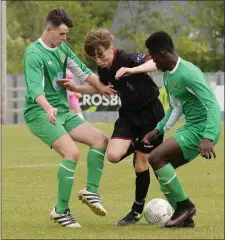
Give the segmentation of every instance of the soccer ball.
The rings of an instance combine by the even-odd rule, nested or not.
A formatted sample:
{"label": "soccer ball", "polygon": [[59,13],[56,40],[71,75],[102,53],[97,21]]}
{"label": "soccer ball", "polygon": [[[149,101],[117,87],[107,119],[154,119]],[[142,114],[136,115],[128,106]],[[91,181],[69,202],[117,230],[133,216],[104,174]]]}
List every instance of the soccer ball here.
{"label": "soccer ball", "polygon": [[165,200],[163,199],[157,198],[149,201],[146,205],[144,209],[144,216],[147,222],[151,224],[155,224],[161,227],[163,227],[166,222],[170,219],[173,214],[174,211],[170,204]]}

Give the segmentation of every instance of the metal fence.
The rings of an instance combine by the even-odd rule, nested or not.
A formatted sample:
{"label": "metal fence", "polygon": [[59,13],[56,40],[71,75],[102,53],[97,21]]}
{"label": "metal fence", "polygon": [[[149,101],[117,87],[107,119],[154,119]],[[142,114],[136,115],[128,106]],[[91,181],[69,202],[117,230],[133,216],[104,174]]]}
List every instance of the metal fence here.
{"label": "metal fence", "polygon": [[[8,74],[7,77],[7,122],[11,124],[24,123],[23,113],[24,97],[25,89],[24,76],[21,72],[21,74]],[[114,122],[118,116],[118,112],[107,112],[103,111],[101,112],[84,112],[84,116],[87,121],[92,122]],[[205,73],[206,77],[208,81],[218,85],[224,85],[224,72],[219,72],[215,73]],[[162,73],[152,73],[150,74],[153,78],[158,87],[163,87],[163,77]],[[81,84],[83,83],[78,83]]]}

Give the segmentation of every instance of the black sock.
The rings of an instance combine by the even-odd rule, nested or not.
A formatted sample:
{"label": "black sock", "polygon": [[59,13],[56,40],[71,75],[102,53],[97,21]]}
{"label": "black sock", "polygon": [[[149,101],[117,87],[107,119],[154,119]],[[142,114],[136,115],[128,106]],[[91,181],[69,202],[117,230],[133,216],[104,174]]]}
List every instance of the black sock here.
{"label": "black sock", "polygon": [[177,202],[177,207],[182,208],[184,208],[193,207],[194,205],[188,198],[187,199],[179,202]]}
{"label": "black sock", "polygon": [[144,208],[145,200],[141,202],[136,202],[135,200],[132,206],[132,211],[135,212],[139,213],[140,215],[142,213]]}
{"label": "black sock", "polygon": [[135,196],[135,200],[132,207],[132,210],[139,213],[142,213],[144,206],[146,195],[147,197],[148,190],[150,183],[150,176],[149,169],[146,170],[142,172],[136,172],[136,187]]}

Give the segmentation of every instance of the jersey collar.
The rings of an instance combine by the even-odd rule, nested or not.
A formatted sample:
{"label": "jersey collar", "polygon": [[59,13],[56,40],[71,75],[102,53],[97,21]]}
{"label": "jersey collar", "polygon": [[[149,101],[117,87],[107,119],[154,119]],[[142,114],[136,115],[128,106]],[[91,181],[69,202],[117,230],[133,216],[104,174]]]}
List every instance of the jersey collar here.
{"label": "jersey collar", "polygon": [[53,51],[57,50],[57,47],[53,48],[48,47],[43,41],[40,37],[38,40],[44,48],[49,49],[47,50]]}
{"label": "jersey collar", "polygon": [[180,56],[179,58],[178,56],[178,60],[176,65],[173,70],[169,71],[167,71],[171,74],[172,74],[176,71],[181,60]]}

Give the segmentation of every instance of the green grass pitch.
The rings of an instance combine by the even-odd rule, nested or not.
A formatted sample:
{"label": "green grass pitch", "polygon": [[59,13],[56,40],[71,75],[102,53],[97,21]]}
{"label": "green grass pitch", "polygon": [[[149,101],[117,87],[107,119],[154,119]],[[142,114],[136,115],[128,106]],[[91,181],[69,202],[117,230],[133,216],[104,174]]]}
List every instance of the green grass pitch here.
{"label": "green grass pitch", "polygon": [[[147,224],[144,218],[137,225],[126,227],[117,227],[113,224],[128,212],[134,198],[134,184],[135,176],[130,157],[118,164],[112,164],[105,160],[105,167],[101,181],[100,192],[103,198],[103,205],[109,213],[106,217],[95,216],[86,205],[82,204],[77,198],[78,191],[85,187],[86,179],[86,161],[87,147],[79,144],[79,148],[81,153],[80,162],[77,167],[75,179],[70,206],[71,210],[75,215],[82,228],[78,229],[70,229],[64,228],[50,220],[49,214],[56,201],[57,173],[60,157],[30,133],[26,125],[2,125],[2,132],[2,239],[9,239],[185,239],[224,239],[224,125],[222,122],[222,133],[219,142],[215,148],[218,158],[211,160],[205,160],[199,157],[187,165],[177,170],[177,174],[183,185],[186,192],[196,205],[197,209],[197,214],[195,218],[196,225],[195,229],[167,229]],[[159,189],[159,185],[154,175],[151,173],[151,185],[146,201],[158,197],[163,197]],[[95,126],[103,131],[110,137],[113,127],[113,123],[96,123]],[[178,123],[166,136],[170,136],[181,123]]]}

